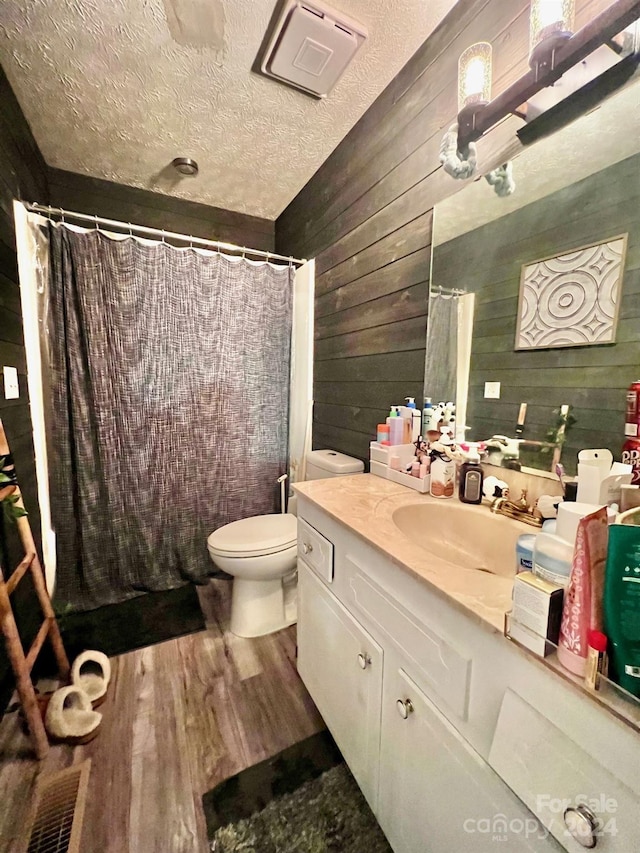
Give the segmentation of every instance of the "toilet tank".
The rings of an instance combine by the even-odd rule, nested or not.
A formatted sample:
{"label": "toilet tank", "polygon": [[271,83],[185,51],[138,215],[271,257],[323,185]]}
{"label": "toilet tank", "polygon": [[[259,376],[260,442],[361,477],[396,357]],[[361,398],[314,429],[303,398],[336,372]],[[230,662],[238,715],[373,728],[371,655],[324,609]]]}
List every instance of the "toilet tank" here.
{"label": "toilet tank", "polygon": [[[306,480],[310,480],[363,473],[364,465],[362,461],[344,454],[328,449],[322,449],[309,452],[306,456]],[[287,512],[291,514],[297,515],[297,496],[294,494],[289,497]]]}
{"label": "toilet tank", "polygon": [[356,458],[328,449],[312,450],[306,457],[306,479],[309,480],[350,475],[364,472],[364,463]]}

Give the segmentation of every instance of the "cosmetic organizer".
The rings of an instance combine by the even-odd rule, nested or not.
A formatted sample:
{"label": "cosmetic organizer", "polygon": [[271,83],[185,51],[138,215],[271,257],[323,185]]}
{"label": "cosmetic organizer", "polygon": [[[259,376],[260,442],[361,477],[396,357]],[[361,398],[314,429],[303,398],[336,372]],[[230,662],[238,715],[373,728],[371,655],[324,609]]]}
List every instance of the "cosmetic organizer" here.
{"label": "cosmetic organizer", "polygon": [[392,446],[384,446],[376,442],[370,442],[370,472],[385,479],[404,485],[420,493],[429,493],[430,479],[428,475],[422,478],[413,476],[404,472],[404,470],[396,470],[390,467],[390,461],[393,456],[398,457],[401,469],[405,468],[415,456],[415,447],[412,443]]}

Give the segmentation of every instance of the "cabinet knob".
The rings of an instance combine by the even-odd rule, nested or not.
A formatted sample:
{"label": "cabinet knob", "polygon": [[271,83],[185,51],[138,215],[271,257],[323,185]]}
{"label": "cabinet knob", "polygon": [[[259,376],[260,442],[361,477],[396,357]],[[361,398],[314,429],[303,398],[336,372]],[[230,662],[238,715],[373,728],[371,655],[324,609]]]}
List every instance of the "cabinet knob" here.
{"label": "cabinet knob", "polygon": [[370,666],[372,662],[370,656],[366,653],[359,653],[357,657],[360,668],[364,670],[369,666]]}
{"label": "cabinet knob", "polygon": [[564,813],[564,821],[568,831],[575,840],[583,847],[589,849],[595,848],[597,843],[597,838],[595,834],[598,827],[598,820],[591,810],[585,804],[578,804],[577,806],[567,808]]}
{"label": "cabinet knob", "polygon": [[302,545],[303,555],[307,555],[313,551],[313,546],[309,543],[305,542],[304,541]]}
{"label": "cabinet knob", "polygon": [[412,703],[409,699],[397,699],[396,705],[398,712],[402,718],[406,720],[409,716],[414,710]]}

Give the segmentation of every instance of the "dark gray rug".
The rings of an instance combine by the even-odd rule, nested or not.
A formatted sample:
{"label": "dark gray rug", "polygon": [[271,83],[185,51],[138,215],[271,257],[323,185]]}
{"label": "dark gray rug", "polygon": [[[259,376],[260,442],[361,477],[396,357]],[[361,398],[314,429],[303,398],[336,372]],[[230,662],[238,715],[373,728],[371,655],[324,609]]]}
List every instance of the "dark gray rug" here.
{"label": "dark gray rug", "polygon": [[187,584],[171,590],[146,593],[119,603],[104,606],[95,610],[70,613],[59,616],[58,621],[68,655],[71,660],[85,649],[98,649],[110,657],[205,629],[205,622],[195,585]]}
{"label": "dark gray rug", "polygon": [[390,848],[367,803],[328,733],[322,732],[270,759],[231,778],[203,797],[212,853],[364,853],[392,853]]}

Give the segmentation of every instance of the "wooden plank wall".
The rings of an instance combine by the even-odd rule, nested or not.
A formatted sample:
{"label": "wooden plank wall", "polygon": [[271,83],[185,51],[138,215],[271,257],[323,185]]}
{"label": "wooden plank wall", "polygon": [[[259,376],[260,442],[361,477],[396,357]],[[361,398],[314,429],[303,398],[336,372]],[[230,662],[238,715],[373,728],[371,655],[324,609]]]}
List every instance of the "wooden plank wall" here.
{"label": "wooden plank wall", "polygon": [[[21,397],[15,400],[5,400],[3,383],[0,379],[0,414],[14,459],[18,477],[36,541],[40,542],[40,528],[31,423],[26,380],[26,359],[23,339],[12,204],[15,197],[37,198],[48,202],[48,189],[45,163],[4,73],[0,67],[0,204],[0,364],[17,367]],[[40,618],[34,592],[28,577],[19,586],[12,598],[24,644],[30,642]],[[21,557],[21,549],[13,528],[0,522],[3,544],[3,562],[13,567]],[[0,640],[0,714],[4,708],[11,692],[13,682],[9,665]]]}
{"label": "wooden plank wall", "polygon": [[[469,397],[468,423],[472,426],[471,438],[485,438],[496,433],[513,434],[520,402],[528,402],[525,436],[542,440],[554,420],[553,411],[564,403],[572,404],[577,422],[569,434],[562,458],[569,471],[575,472],[577,451],[585,447],[609,447],[619,460],[624,436],[625,390],[638,376],[640,366],[640,153],[497,220],[438,246],[434,252],[433,277],[443,288],[458,287],[476,294]],[[629,235],[616,344],[611,345],[514,352],[521,267],[526,263],[623,234]],[[501,381],[501,400],[484,400],[484,381]]]}
{"label": "wooden plank wall", "polygon": [[[527,70],[529,1],[525,0],[461,0],[368,110],[276,222],[276,251],[301,257],[317,257],[316,312],[314,447],[331,447],[366,460],[369,441],[379,420],[387,415],[389,404],[400,403],[405,395],[422,396],[433,205],[461,188],[439,167],[438,152],[442,136],[457,114],[457,64],[460,53],[475,41],[490,40],[494,49],[494,93],[498,93]],[[479,143],[479,157],[484,170],[492,168],[517,149],[513,133],[519,122],[515,119],[504,122]],[[577,27],[610,4],[604,0],[584,0],[577,4]]]}
{"label": "wooden plank wall", "polygon": [[273,221],[185,200],[160,193],[131,187],[58,169],[48,168],[50,204],[70,210],[176,232],[273,252],[275,239],[275,225]]}

